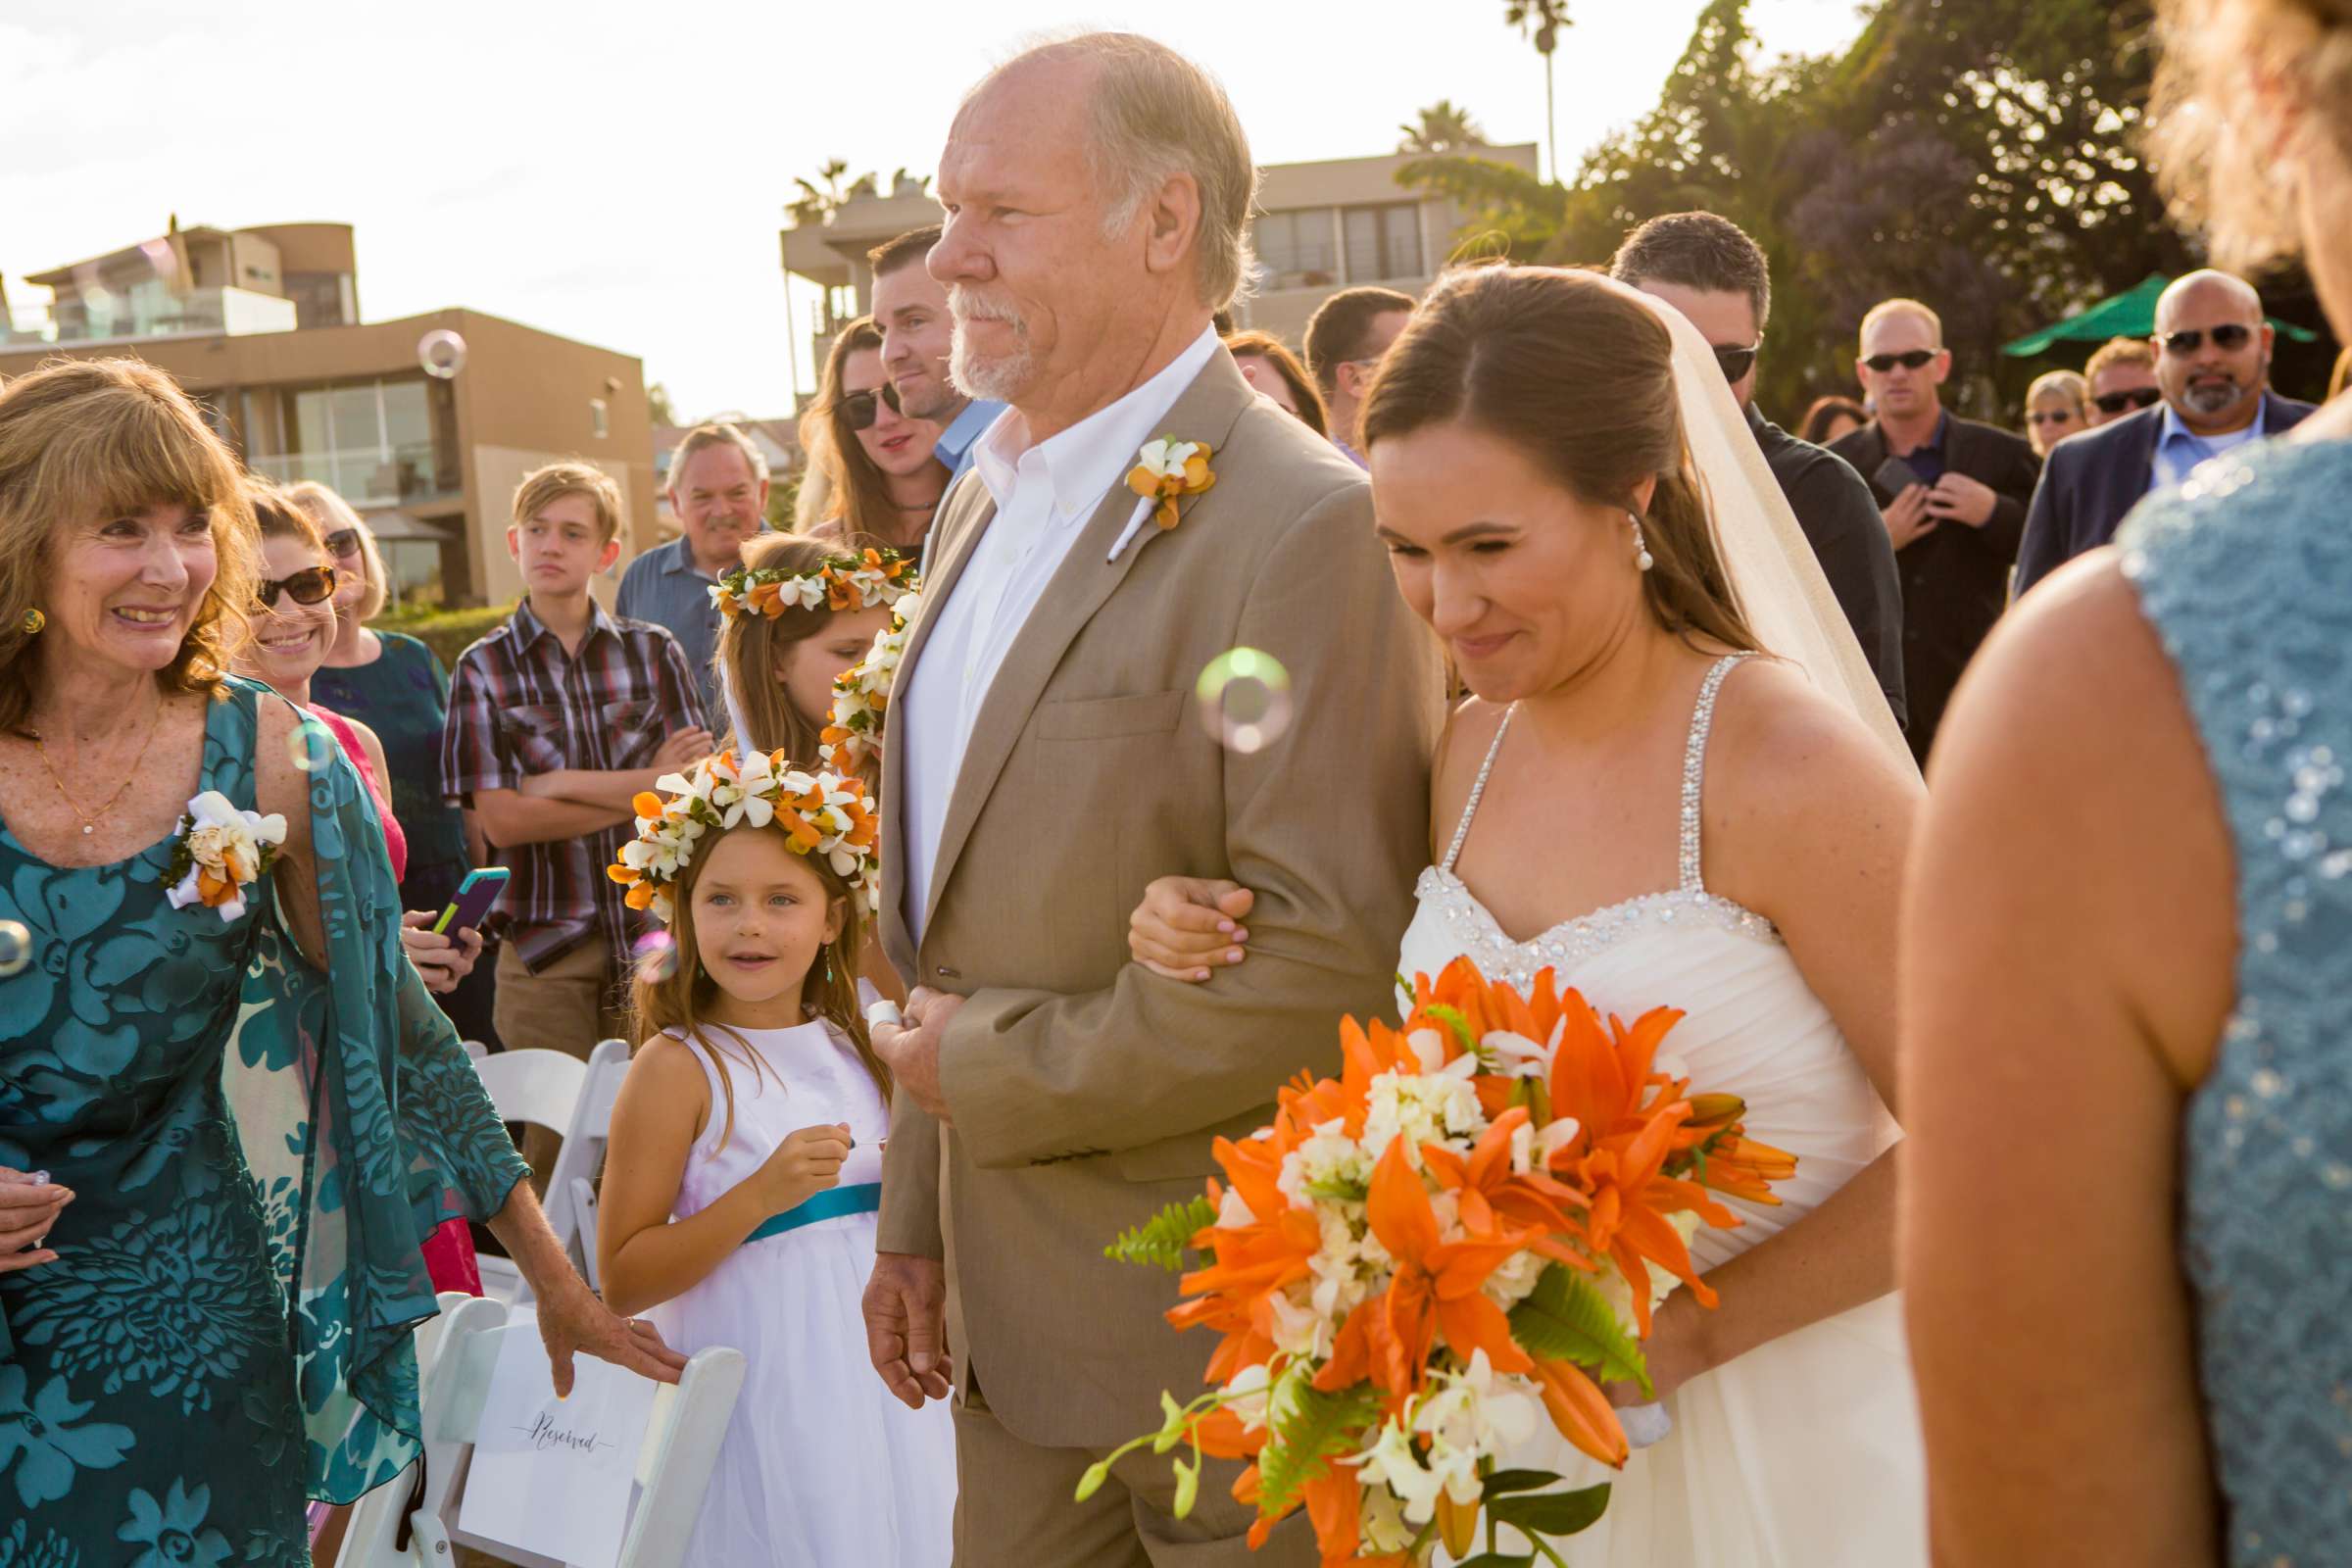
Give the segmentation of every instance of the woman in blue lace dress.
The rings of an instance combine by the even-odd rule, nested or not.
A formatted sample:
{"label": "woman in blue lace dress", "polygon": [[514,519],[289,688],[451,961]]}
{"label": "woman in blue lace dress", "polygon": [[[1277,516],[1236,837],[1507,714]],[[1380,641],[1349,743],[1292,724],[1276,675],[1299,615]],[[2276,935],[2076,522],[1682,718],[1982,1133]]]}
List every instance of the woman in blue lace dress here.
{"label": "woman in blue lace dress", "polygon": [[[371,803],[339,756],[306,774],[296,710],[262,686],[225,675],[255,584],[255,530],[231,459],[167,376],[133,361],[59,364],[9,382],[0,400],[0,914],[30,932],[32,959],[0,985],[0,1568],[306,1563],[305,1497],[343,1502],[394,1476],[416,1453],[417,1406],[410,1329],[434,1309],[418,1243],[447,1215],[485,1217],[549,1298],[540,1321],[564,1383],[575,1348],[672,1379],[679,1358],[605,1311],[566,1266],[476,1077],[398,946],[399,909]],[[274,838],[273,864],[251,858]]]}
{"label": "woman in blue lace dress", "polygon": [[[1986,645],[1945,722],[1917,851],[1901,956],[1911,1176],[1905,1201],[1905,1285],[1930,1454],[1932,1522],[1942,1568],[2091,1563],[2318,1568],[2352,1560],[2352,404],[2339,397],[2284,438],[2234,448],[2137,508],[2116,541],[2038,587]],[[2352,9],[2342,0],[2168,0],[2156,162],[2213,229],[2218,256],[2249,265],[2300,248],[2339,339],[2352,328]],[[2199,346],[2176,338],[2164,352],[2194,388]]]}

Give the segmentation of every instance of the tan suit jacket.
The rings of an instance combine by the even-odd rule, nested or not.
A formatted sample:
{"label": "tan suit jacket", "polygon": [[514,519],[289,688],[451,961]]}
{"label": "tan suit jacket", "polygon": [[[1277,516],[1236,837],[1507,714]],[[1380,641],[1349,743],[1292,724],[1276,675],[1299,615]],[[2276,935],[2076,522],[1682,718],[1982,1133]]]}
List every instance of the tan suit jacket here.
{"label": "tan suit jacket", "polygon": [[[1186,1399],[1200,1387],[1213,1338],[1173,1332],[1160,1315],[1179,1299],[1175,1276],[1102,1257],[1117,1232],[1200,1190],[1215,1134],[1241,1135],[1269,1118],[1275,1089],[1302,1069],[1337,1070],[1339,1018],[1393,1013],[1395,961],[1426,853],[1428,770],[1442,715],[1441,668],[1434,643],[1397,595],[1374,530],[1368,482],[1346,458],[1252,389],[1221,349],[1174,405],[1162,430],[1212,445],[1215,488],[1185,503],[1178,528],[1144,535],[1104,563],[1136,501],[1122,486],[1104,497],[1012,644],[978,712],[946,817],[919,953],[904,916],[903,701],[890,705],[883,791],[883,932],[888,956],[909,981],[967,998],[944,1037],[941,1069],[949,1129],[899,1096],[885,1166],[881,1250],[946,1258],[958,1382],[973,1377],[1006,1430],[1036,1446],[1104,1447],[1152,1426],[1163,1388]],[[1151,879],[1167,873],[1232,879],[1256,891],[1247,961],[1199,987],[1160,979],[1128,959],[1127,919]],[[1237,645],[1268,651],[1289,669],[1295,716],[1286,734],[1253,756],[1224,750],[1196,719],[1194,688],[1205,664]],[[921,669],[927,633],[995,513],[977,478],[957,486],[933,536],[933,572],[897,679],[904,694]]]}

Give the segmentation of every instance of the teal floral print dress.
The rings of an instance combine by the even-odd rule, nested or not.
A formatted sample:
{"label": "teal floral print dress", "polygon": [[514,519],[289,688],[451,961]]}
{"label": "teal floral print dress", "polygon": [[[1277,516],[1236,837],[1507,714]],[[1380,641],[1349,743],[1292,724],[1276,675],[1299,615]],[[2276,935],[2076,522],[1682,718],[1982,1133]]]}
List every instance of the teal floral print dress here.
{"label": "teal floral print dress", "polygon": [[[76,1194],[48,1240],[59,1260],[0,1277],[0,1568],[165,1568],[308,1564],[305,1499],[346,1501],[395,1476],[417,1453],[418,1410],[410,1330],[435,1309],[418,1246],[443,1219],[495,1213],[524,1170],[455,1036],[400,952],[397,899],[372,803],[340,756],[310,775],[309,808],[327,960],[323,974],[293,948],[266,875],[233,921],[199,904],[177,910],[165,898],[176,835],[110,866],[55,868],[28,853],[0,823],[0,914],[30,929],[33,962],[0,982],[0,1165],[44,1171]],[[254,753],[265,687],[235,679],[208,714],[202,786],[256,809]]]}

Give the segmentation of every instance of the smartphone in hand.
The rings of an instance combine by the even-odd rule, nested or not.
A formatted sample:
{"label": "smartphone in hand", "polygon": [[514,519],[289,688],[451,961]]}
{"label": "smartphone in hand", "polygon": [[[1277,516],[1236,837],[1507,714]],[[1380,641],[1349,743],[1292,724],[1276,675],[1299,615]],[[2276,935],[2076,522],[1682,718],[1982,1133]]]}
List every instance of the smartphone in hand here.
{"label": "smartphone in hand", "polygon": [[1911,486],[1928,484],[1925,478],[1900,457],[1888,457],[1873,474],[1873,483],[1891,500],[1898,497]]}
{"label": "smartphone in hand", "polygon": [[509,868],[497,866],[474,869],[466,875],[450,903],[429,930],[437,934],[448,934],[461,927],[478,928],[500,898],[511,877]]}

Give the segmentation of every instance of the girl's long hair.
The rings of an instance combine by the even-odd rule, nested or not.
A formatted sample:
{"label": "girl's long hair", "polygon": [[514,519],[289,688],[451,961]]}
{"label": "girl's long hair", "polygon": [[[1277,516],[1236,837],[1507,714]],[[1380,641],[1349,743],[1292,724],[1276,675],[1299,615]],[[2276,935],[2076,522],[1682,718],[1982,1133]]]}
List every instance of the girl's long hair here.
{"label": "girl's long hair", "polygon": [[[824,718],[813,720],[798,711],[774,670],[790,648],[824,632],[837,612],[823,602],[813,608],[790,607],[773,618],[748,611],[724,620],[713,660],[726,683],[745,733],[731,734],[735,751],[785,752],[795,765],[811,769],[819,765]],[[830,556],[844,553],[841,545],[801,535],[768,532],[748,540],[741,551],[746,568],[814,573]],[[858,772],[871,797],[878,783],[878,764],[869,758]]]}
{"label": "girl's long hair", "polygon": [[[756,1081],[767,1071],[761,1057],[736,1028],[710,1019],[708,1013],[718,998],[718,988],[700,963],[692,910],[693,893],[710,851],[723,834],[711,833],[697,841],[697,851],[671,888],[670,963],[641,960],[632,979],[633,1038],[639,1047],[662,1033],[672,1033],[712,1059],[725,1100],[720,1148],[731,1137],[735,1097],[727,1064],[730,1057],[750,1069]],[[812,1019],[823,1019],[849,1039],[887,1105],[894,1088],[889,1072],[874,1052],[864,1018],[854,962],[864,944],[867,920],[858,890],[816,856],[803,858],[824,886],[830,906],[843,912],[842,930],[817,955],[816,963],[803,982],[803,1000]],[[783,838],[784,828],[773,823],[765,827],[739,826],[731,832],[772,832]]]}

